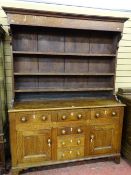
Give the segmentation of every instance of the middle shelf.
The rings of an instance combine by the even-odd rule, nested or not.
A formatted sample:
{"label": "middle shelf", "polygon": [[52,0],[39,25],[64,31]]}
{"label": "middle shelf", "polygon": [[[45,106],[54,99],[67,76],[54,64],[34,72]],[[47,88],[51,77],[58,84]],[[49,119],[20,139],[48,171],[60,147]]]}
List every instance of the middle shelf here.
{"label": "middle shelf", "polygon": [[32,89],[17,89],[14,91],[18,93],[26,92],[24,93],[29,92],[68,92],[73,91],[71,92],[75,91],[74,92],[80,91],[84,92],[82,91],[111,91],[114,89],[112,88],[66,88],[68,89],[62,88],[34,88]]}
{"label": "middle shelf", "polygon": [[112,76],[116,74],[112,73],[77,73],[79,72],[75,73],[55,73],[57,72],[49,73],[45,73],[37,72],[39,73],[35,72],[37,73],[31,72],[33,73],[27,72],[15,72],[14,75],[17,76],[31,76],[29,75],[36,76],[34,75],[39,76]]}
{"label": "middle shelf", "polygon": [[106,53],[108,54],[104,53],[84,53],[68,52],[48,52],[32,51],[13,51],[13,54],[16,55],[27,55],[25,56],[30,55],[45,56],[49,55],[52,56],[69,56],[84,57],[114,57],[117,55],[113,53]]}

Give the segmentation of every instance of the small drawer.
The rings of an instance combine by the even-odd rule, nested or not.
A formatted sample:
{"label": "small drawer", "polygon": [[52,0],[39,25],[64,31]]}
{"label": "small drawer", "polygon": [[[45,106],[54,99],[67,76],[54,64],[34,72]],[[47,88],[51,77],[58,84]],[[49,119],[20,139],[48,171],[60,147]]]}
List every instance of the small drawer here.
{"label": "small drawer", "polygon": [[51,120],[51,113],[46,111],[40,111],[36,113],[36,117],[37,116],[39,121],[46,122],[50,122]]}
{"label": "small drawer", "polygon": [[65,135],[78,134],[83,134],[84,133],[85,127],[81,126],[76,126],[78,127],[64,127],[58,128],[58,135]]}
{"label": "small drawer", "polygon": [[105,108],[96,108],[98,109],[93,109],[92,112],[91,119],[97,119],[106,117],[106,112]]}
{"label": "small drawer", "polygon": [[17,122],[22,124],[23,122],[23,124],[33,122],[38,123],[42,123],[51,121],[51,113],[45,111],[42,111],[38,112],[25,112],[17,113],[16,121],[17,119],[16,123]]}
{"label": "small drawer", "polygon": [[115,108],[108,108],[107,112],[107,116],[110,117],[119,117],[120,115],[120,113],[121,109],[117,107]]}
{"label": "small drawer", "polygon": [[57,160],[69,160],[67,159],[71,160],[69,159],[75,159],[79,158],[84,157],[84,147],[80,147],[78,148],[72,147],[74,148],[66,149],[58,149],[57,152]]}
{"label": "small drawer", "polygon": [[84,137],[85,139],[84,135],[69,136],[67,135],[65,136],[58,136],[57,138],[57,142],[58,148],[62,148],[76,146],[84,146]]}
{"label": "small drawer", "polygon": [[92,114],[91,119],[96,119],[99,120],[97,119],[108,118],[119,117],[120,111],[120,109],[118,108],[100,108],[92,110]]}
{"label": "small drawer", "polygon": [[91,119],[90,118],[91,114],[90,110],[83,110],[85,109],[81,110],[76,110],[78,109],[74,110],[63,110],[58,112],[58,115],[57,120],[61,122],[66,121],[81,120]]}

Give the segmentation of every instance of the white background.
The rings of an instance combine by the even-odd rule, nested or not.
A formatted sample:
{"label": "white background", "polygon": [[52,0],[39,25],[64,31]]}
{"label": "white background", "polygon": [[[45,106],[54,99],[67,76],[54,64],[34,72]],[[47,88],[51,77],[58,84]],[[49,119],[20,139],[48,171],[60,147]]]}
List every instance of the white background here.
{"label": "white background", "polygon": [[[92,8],[91,7],[99,9],[109,9],[123,11],[131,11],[131,0],[15,0],[16,1],[34,2],[41,3],[58,4],[61,5],[76,6],[81,7],[88,7]],[[14,1],[14,0],[10,0],[10,2],[13,1]],[[4,0],[5,3],[6,0]]]}

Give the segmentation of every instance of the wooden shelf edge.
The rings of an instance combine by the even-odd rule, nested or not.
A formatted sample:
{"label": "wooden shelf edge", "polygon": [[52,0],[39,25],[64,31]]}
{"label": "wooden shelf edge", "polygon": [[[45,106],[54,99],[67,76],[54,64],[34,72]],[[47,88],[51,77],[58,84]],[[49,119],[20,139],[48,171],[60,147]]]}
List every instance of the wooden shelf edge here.
{"label": "wooden shelf edge", "polygon": [[115,54],[95,54],[91,53],[93,54],[88,53],[90,54],[86,53],[70,53],[62,52],[64,53],[54,52],[33,52],[19,51],[13,51],[13,54],[16,55],[39,55],[43,56],[41,55],[45,56],[43,55],[59,56],[78,56],[82,57],[80,56],[86,57],[90,57],[88,56],[93,57],[95,56],[96,57],[113,57],[117,55]]}
{"label": "wooden shelf edge", "polygon": [[20,93],[25,92],[29,93],[30,92],[69,92],[72,91],[70,92],[75,91],[73,92],[82,91],[111,91],[114,89],[112,88],[84,88],[72,89],[74,88],[70,89],[61,89],[55,88],[57,89],[53,88],[55,89],[42,89],[38,88],[40,89],[31,89],[27,90],[29,89],[23,90],[25,89],[21,90],[23,89],[15,90],[15,92]]}
{"label": "wooden shelf edge", "polygon": [[112,76],[116,74],[113,73],[14,73],[15,76]]}

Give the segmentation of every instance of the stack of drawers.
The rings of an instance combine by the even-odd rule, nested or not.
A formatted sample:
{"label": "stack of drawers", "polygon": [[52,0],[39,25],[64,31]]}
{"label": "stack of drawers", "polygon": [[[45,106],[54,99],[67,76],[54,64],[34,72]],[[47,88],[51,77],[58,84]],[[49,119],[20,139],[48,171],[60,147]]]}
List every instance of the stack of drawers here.
{"label": "stack of drawers", "polygon": [[[83,157],[84,157],[85,139],[85,132],[86,128],[83,124],[81,125],[78,124],[76,127],[71,126],[63,127],[58,128],[57,137],[57,160],[64,160],[77,159]],[[64,124],[65,126],[67,122],[69,126],[70,125],[69,122],[73,121],[75,125],[75,122],[90,120],[91,112],[92,111],[84,109],[80,110],[80,109],[78,110],[62,110],[58,112],[57,117],[57,121],[60,122],[64,122]]]}
{"label": "stack of drawers", "polygon": [[84,128],[82,127],[75,128],[71,127],[67,128],[63,128],[58,130],[57,143],[57,159],[60,160],[76,159],[84,156],[84,147],[85,141]]}

